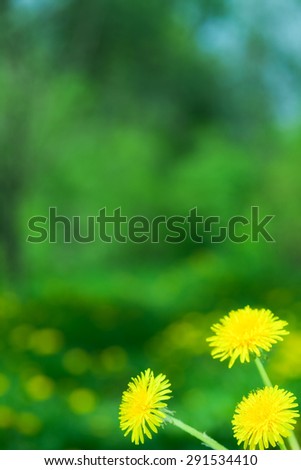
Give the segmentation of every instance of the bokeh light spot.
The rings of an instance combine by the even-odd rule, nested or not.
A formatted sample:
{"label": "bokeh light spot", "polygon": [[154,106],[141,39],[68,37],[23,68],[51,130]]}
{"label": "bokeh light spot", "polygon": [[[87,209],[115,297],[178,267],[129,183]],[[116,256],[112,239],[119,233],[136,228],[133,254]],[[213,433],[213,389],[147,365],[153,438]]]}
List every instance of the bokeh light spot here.
{"label": "bokeh light spot", "polygon": [[32,399],[40,401],[47,400],[53,393],[54,389],[54,385],[53,381],[49,378],[42,375],[38,375],[33,377],[26,383],[25,387],[27,392]]}
{"label": "bokeh light spot", "polygon": [[100,358],[101,364],[106,371],[111,372],[117,372],[122,370],[126,367],[128,360],[127,353],[122,347],[118,346],[112,346],[102,351]]}
{"label": "bokeh light spot", "polygon": [[63,336],[60,330],[52,329],[40,329],[42,330],[37,330],[33,332],[30,336],[29,341],[29,348],[34,352],[39,355],[49,355],[56,354],[62,348],[63,344]]}
{"label": "bokeh light spot", "polygon": [[22,412],[17,416],[16,423],[16,429],[22,434],[30,436],[36,435],[40,430],[42,426],[42,424],[40,420],[37,416],[32,413],[28,412]]}
{"label": "bokeh light spot", "polygon": [[77,389],[72,392],[69,397],[69,405],[72,411],[76,414],[86,414],[90,413],[95,409],[96,405],[96,397],[95,393],[91,390],[86,388],[80,388],[82,389]]}
{"label": "bokeh light spot", "polygon": [[77,348],[67,351],[63,357],[63,365],[66,370],[70,373],[76,375],[80,375],[86,372],[90,365],[90,358],[88,354],[82,349]]}
{"label": "bokeh light spot", "polygon": [[9,379],[5,375],[0,373],[0,396],[4,395],[7,391],[9,389],[10,383]]}
{"label": "bokeh light spot", "polygon": [[5,429],[3,428],[8,428],[12,427],[13,423],[14,423],[15,413],[13,409],[7,406],[3,405],[1,405],[0,408],[0,428]]}
{"label": "bokeh light spot", "polygon": [[23,350],[27,349],[28,345],[29,338],[33,330],[33,326],[28,324],[22,324],[12,329],[12,330],[9,336],[9,339],[11,344],[15,349],[19,350]]}

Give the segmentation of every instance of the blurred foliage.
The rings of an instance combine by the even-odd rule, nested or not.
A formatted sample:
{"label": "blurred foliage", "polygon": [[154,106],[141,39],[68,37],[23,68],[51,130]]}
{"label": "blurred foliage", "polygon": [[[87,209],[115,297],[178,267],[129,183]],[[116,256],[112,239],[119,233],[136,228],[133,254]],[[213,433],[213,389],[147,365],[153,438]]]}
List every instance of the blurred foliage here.
{"label": "blurred foliage", "polygon": [[[300,8],[291,0],[283,11],[269,7],[270,2],[255,1],[248,7],[237,2],[197,0],[140,2],[136,0],[0,1],[0,293],[1,357],[0,380],[0,445],[8,449],[112,449],[135,448],[118,428],[118,408],[122,392],[132,376],[149,367],[168,376],[174,389],[170,407],[186,422],[235,449],[230,422],[238,400],[261,383],[252,364],[232,368],[211,359],[205,338],[210,334],[210,325],[230,310],[244,306],[265,307],[289,322],[290,335],[265,359],[272,381],[293,391],[301,403],[300,347],[301,343],[300,246],[300,115],[293,114],[301,73],[294,50],[295,36],[280,43],[273,31],[300,18]],[[223,225],[236,214],[250,218],[251,206],[259,206],[261,218],[268,214],[276,215],[268,227],[276,243],[257,242],[212,244],[205,232],[203,245],[187,239],[182,243],[106,244],[97,240],[91,244],[62,243],[27,244],[28,220],[35,215],[48,216],[49,207],[56,207],[60,215],[81,217],[81,233],[86,234],[86,218],[105,206],[109,215],[118,206],[126,216],[186,215],[195,206],[201,216],[218,215]],[[198,442],[167,426],[144,447],[157,449],[198,448]]]}

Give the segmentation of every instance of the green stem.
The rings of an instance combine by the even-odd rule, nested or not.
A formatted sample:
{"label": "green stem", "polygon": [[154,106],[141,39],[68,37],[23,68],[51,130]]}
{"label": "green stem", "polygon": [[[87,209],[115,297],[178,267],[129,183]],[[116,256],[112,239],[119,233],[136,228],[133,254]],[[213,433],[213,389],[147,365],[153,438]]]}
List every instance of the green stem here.
{"label": "green stem", "polygon": [[181,421],[169,415],[167,417],[166,415],[166,420],[170,423],[181,429],[189,434],[203,442],[205,445],[213,449],[214,450],[229,450],[223,446],[213,439],[205,434],[205,433],[200,432],[188,425],[187,425]]}
{"label": "green stem", "polygon": [[292,450],[300,450],[300,446],[298,441],[294,433],[292,431],[290,435],[287,439],[289,443]]}
{"label": "green stem", "polygon": [[287,448],[285,444],[283,443],[281,444],[279,444],[279,448],[282,450],[287,450]]}
{"label": "green stem", "polygon": [[258,357],[256,357],[255,362],[256,365],[260,375],[263,381],[264,385],[269,386],[267,387],[272,387],[272,384],[268,376],[262,363]]}
{"label": "green stem", "polygon": [[[255,363],[262,379],[265,386],[272,387],[272,384],[260,359],[258,357],[255,359]],[[297,439],[295,435],[292,431],[290,435],[287,439],[290,446],[292,450],[300,450],[300,446]]]}

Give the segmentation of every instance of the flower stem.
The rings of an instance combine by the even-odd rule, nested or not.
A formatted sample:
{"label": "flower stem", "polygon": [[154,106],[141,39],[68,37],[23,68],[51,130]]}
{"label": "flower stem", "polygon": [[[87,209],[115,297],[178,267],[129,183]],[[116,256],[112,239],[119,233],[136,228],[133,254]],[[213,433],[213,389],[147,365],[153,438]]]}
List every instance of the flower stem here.
{"label": "flower stem", "polygon": [[281,444],[279,444],[279,448],[282,450],[287,450],[287,448],[285,444],[283,443]]}
{"label": "flower stem", "polygon": [[[255,359],[255,363],[262,379],[265,386],[272,387],[272,384],[260,359],[258,357]],[[300,450],[300,446],[295,435],[292,431],[290,435],[287,439],[289,444],[292,450]]]}
{"label": "flower stem", "polygon": [[298,441],[293,431],[287,439],[289,443],[292,450],[300,450],[300,446]]}
{"label": "flower stem", "polygon": [[267,387],[272,387],[272,384],[270,380],[262,363],[258,357],[256,357],[255,362],[256,365],[260,375],[263,381],[264,385],[269,386]]}
{"label": "flower stem", "polygon": [[229,450],[223,446],[213,439],[204,433],[198,431],[192,427],[173,417],[169,415],[167,417],[166,415],[166,420],[170,423],[181,429],[191,435],[203,442],[205,445],[213,449],[214,450]]}

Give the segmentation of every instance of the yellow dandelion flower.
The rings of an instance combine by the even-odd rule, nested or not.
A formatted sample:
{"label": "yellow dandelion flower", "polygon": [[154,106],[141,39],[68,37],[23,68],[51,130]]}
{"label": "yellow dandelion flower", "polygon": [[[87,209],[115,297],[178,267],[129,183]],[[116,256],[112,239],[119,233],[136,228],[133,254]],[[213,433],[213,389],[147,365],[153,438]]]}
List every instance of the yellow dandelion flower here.
{"label": "yellow dandelion flower", "polygon": [[157,434],[157,429],[163,422],[166,416],[164,409],[167,406],[165,401],[171,398],[170,393],[171,393],[169,381],[164,374],[160,374],[155,377],[153,372],[149,369],[143,372],[131,381],[128,385],[127,391],[123,392],[119,415],[120,427],[126,437],[132,431],[131,441],[137,445],[144,442],[144,435],[151,439],[152,438],[151,431]]}
{"label": "yellow dandelion flower", "polygon": [[296,397],[290,392],[278,388],[278,386],[266,387],[255,392],[251,392],[247,398],[243,397],[242,401],[237,405],[232,422],[234,435],[238,442],[238,445],[243,442],[245,450],[248,446],[251,450],[255,450],[258,446],[259,450],[267,449],[270,445],[274,447],[278,444],[283,444],[283,438],[289,437],[299,415],[298,411],[294,410],[298,405],[295,401]]}
{"label": "yellow dandelion flower", "polygon": [[287,322],[278,319],[270,310],[262,309],[253,309],[247,306],[245,308],[232,311],[221,319],[220,323],[214,324],[211,328],[216,335],[206,339],[213,349],[211,353],[213,357],[223,361],[230,357],[229,368],[233,366],[235,360],[240,357],[240,363],[250,362],[250,353],[254,353],[259,358],[261,354],[261,350],[269,351],[274,343],[283,339],[282,336],[289,333],[283,328],[287,325]]}

